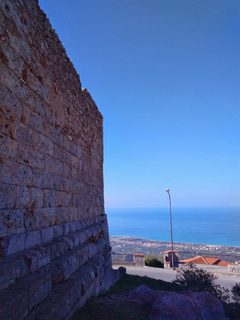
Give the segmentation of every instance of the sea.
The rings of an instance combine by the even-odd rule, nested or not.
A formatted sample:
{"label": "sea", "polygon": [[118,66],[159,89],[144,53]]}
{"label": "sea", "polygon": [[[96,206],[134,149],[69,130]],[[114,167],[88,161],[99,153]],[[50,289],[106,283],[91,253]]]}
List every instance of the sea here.
{"label": "sea", "polygon": [[[240,208],[172,208],[173,224],[173,241],[176,242],[214,245],[235,246],[240,246]],[[129,209],[105,209],[108,217],[109,231],[110,236],[122,236],[154,240],[165,241],[170,241],[170,217],[169,208],[133,208]]]}

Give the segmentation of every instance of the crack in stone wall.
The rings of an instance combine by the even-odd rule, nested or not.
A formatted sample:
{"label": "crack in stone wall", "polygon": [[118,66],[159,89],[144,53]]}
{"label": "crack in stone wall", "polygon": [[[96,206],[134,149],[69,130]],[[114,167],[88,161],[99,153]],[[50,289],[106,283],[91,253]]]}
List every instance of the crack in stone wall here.
{"label": "crack in stone wall", "polygon": [[107,221],[104,211],[103,184],[103,140],[102,117],[95,103],[86,89],[82,89],[79,77],[51,25],[35,0],[1,0],[0,5],[0,232],[0,319],[66,319],[91,296],[107,289],[116,279],[117,275],[112,273]]}

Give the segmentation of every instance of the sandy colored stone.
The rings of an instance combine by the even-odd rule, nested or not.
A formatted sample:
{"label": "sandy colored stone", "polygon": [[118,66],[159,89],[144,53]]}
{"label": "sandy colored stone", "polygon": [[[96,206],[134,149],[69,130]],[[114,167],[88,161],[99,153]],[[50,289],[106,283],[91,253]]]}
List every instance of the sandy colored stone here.
{"label": "sandy colored stone", "polygon": [[103,276],[111,274],[111,262],[107,220],[104,214],[103,181],[103,131],[102,116],[88,91],[82,88],[79,77],[56,34],[36,0],[15,1],[11,0],[1,0],[0,5],[0,185],[0,264],[1,270],[0,294],[6,293],[0,300],[0,318],[9,319],[61,319],[68,317],[92,295],[102,292],[112,284],[113,280],[109,275],[103,282]]}

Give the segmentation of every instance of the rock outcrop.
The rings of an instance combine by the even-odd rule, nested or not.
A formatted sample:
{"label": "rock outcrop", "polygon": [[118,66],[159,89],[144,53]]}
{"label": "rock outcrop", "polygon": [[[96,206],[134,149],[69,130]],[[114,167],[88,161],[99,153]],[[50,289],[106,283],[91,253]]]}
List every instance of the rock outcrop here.
{"label": "rock outcrop", "polygon": [[80,79],[68,58],[57,36],[35,0],[0,0],[0,7],[0,319],[14,320],[31,319],[66,319],[91,296],[107,290],[116,277],[111,268],[111,262],[107,220],[104,210],[103,187],[103,148],[102,117],[89,93],[81,87]]}
{"label": "rock outcrop", "polygon": [[130,292],[126,298],[129,301],[133,301],[137,303],[141,303],[147,305],[149,310],[149,319],[152,320],[205,320],[205,319],[212,320],[228,320],[225,316],[224,309],[220,301],[208,292],[197,292],[187,291],[179,293],[175,292],[161,291],[151,289],[143,285]]}

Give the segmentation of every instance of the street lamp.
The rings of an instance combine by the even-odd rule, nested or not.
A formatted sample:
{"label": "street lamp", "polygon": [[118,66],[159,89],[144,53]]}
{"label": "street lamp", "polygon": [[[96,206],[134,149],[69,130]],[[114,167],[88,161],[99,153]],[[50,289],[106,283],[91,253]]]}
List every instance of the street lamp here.
{"label": "street lamp", "polygon": [[173,251],[173,239],[172,224],[172,211],[171,200],[170,189],[165,189],[166,193],[167,192],[169,199],[170,216],[170,235],[171,243],[172,259],[172,268],[174,268],[174,264]]}

